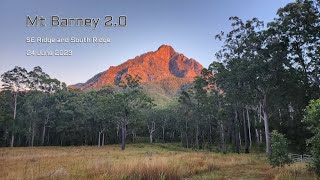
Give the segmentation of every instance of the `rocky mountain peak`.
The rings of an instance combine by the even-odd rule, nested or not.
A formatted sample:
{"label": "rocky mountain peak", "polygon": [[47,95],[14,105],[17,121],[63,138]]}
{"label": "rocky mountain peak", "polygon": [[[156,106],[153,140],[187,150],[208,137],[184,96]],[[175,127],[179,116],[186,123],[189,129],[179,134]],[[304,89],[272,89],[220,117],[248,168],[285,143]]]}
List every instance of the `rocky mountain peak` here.
{"label": "rocky mountain peak", "polygon": [[155,53],[158,56],[164,59],[168,59],[175,54],[177,53],[175,51],[171,46],[167,45],[161,45]]}
{"label": "rocky mountain peak", "polygon": [[117,66],[112,66],[107,70],[103,72],[98,74],[89,80],[85,83],[79,85],[78,87],[82,89],[98,89],[104,86],[109,85],[115,85],[120,81],[128,74],[133,76],[137,75],[141,77],[141,83],[149,88],[153,86],[157,86],[161,84],[162,88],[171,90],[176,91],[182,85],[186,84],[191,83],[195,76],[200,75],[202,69],[202,65],[192,58],[188,58],[182,54],[175,51],[172,46],[166,45],[161,45],[156,51],[152,51],[141,55],[127,61]]}

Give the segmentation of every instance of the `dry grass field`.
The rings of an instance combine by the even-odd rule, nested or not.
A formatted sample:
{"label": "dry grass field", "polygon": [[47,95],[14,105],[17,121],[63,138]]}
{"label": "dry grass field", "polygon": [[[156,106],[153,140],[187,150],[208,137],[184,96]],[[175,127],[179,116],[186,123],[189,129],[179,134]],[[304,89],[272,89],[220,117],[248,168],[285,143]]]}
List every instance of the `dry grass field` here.
{"label": "dry grass field", "polygon": [[158,179],[262,179],[315,179],[315,175],[307,171],[306,163],[297,163],[281,168],[271,168],[263,154],[222,154],[202,151],[196,152],[184,149],[174,144],[157,144],[152,145],[142,144],[135,145],[128,145],[126,151],[121,151],[119,145],[110,145],[102,147],[40,147],[30,148],[26,147],[18,148],[0,148],[0,179],[106,179],[141,179],[145,180]]}

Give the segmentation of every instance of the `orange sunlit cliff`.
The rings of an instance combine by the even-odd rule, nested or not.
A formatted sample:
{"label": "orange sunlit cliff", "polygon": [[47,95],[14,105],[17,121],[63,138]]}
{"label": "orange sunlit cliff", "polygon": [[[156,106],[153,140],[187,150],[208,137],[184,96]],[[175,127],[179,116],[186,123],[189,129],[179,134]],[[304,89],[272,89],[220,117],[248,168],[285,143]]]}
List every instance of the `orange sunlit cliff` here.
{"label": "orange sunlit cliff", "polygon": [[98,89],[106,85],[114,85],[121,80],[128,74],[133,75],[133,76],[137,75],[141,77],[141,83],[146,89],[157,92],[164,91],[159,94],[173,95],[184,85],[191,83],[195,76],[200,75],[203,66],[195,60],[191,58],[190,59],[183,55],[177,52],[170,46],[166,45],[162,45],[155,51],[148,52],[127,61],[117,66],[112,66],[107,70],[96,75],[84,83],[80,83],[69,87],[72,88],[79,88],[83,90],[94,89]]}

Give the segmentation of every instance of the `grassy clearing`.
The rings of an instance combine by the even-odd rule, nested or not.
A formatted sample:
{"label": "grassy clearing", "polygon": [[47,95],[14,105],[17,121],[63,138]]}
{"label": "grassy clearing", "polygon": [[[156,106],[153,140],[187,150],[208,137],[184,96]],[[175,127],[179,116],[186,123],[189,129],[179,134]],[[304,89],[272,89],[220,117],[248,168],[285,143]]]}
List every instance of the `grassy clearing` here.
{"label": "grassy clearing", "polygon": [[142,144],[137,144],[133,145],[128,145],[126,151],[121,151],[119,145],[114,145],[102,147],[48,147],[26,148],[0,148],[0,179],[147,179],[232,179],[315,179],[314,174],[308,172],[305,163],[298,163],[282,168],[273,168],[269,166],[267,161],[263,154],[222,154],[207,152],[196,152],[184,149],[174,144],[156,144],[152,145]]}

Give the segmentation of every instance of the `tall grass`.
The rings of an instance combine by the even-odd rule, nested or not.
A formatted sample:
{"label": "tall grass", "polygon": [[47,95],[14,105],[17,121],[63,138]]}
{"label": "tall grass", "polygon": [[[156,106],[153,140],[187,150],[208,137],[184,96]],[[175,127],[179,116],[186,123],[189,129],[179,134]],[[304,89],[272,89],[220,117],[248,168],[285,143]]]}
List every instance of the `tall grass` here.
{"label": "tall grass", "polygon": [[269,166],[265,157],[259,154],[221,154],[206,152],[195,152],[180,148],[175,145],[152,145],[141,144],[137,145],[129,145],[125,151],[121,151],[118,146],[92,147],[50,147],[28,148],[0,148],[0,179],[113,179],[140,179],[144,180],[161,179],[212,179],[291,179],[303,177],[313,179],[315,176],[306,170],[306,165],[302,163],[297,163],[287,167],[281,168],[273,168]]}

